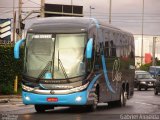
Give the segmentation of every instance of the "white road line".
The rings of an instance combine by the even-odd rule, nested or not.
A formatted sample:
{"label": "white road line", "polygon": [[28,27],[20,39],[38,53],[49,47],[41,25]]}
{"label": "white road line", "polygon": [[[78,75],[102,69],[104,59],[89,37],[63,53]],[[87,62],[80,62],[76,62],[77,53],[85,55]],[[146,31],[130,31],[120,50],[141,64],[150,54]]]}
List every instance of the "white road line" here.
{"label": "white road line", "polygon": [[145,105],[149,105],[150,106],[151,105],[152,106],[154,105],[142,102],[133,102],[136,103]]}

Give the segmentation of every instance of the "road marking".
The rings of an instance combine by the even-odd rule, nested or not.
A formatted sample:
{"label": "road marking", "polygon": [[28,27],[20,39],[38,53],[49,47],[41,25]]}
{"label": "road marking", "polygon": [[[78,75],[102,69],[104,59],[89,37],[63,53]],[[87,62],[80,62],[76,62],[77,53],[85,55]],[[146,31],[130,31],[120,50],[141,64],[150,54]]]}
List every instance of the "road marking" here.
{"label": "road marking", "polygon": [[154,105],[142,102],[133,102],[136,103],[146,105],[150,105],[148,106],[152,105],[152,106]]}

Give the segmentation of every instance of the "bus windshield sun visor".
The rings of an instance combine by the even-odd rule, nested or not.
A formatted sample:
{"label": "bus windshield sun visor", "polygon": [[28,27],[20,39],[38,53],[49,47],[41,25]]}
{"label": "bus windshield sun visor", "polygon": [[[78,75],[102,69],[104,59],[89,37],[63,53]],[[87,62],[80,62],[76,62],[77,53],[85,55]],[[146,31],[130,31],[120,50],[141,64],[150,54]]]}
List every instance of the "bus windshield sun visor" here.
{"label": "bus windshield sun visor", "polygon": [[25,40],[26,39],[22,39],[17,42],[16,43],[14,47],[14,57],[15,59],[19,59],[20,54],[19,56],[20,53],[18,52],[20,51],[20,47]]}
{"label": "bus windshield sun visor", "polygon": [[93,38],[90,38],[87,43],[86,50],[86,58],[90,59],[92,57],[92,53],[93,43]]}

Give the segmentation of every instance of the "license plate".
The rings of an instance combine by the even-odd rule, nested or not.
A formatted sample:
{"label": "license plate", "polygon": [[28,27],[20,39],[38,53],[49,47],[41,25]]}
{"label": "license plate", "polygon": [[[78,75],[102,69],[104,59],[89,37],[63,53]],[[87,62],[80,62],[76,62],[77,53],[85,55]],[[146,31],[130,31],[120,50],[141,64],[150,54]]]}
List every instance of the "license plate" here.
{"label": "license plate", "polygon": [[153,84],[148,84],[148,86],[153,86]]}

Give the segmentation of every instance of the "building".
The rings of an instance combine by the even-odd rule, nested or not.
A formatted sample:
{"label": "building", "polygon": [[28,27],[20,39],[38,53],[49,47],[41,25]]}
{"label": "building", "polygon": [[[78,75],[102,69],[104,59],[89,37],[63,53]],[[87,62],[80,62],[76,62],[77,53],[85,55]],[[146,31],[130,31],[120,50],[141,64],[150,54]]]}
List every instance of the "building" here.
{"label": "building", "polygon": [[[143,62],[142,64],[145,64],[153,61],[152,60],[154,50],[155,50],[155,58],[156,58],[160,59],[160,36],[144,35],[143,36]],[[142,35],[134,35],[135,41],[135,63],[137,67],[140,65],[141,65],[141,55],[142,49],[141,50],[142,44]],[[155,47],[154,47],[155,49],[153,49],[153,38],[156,37],[155,43]]]}

